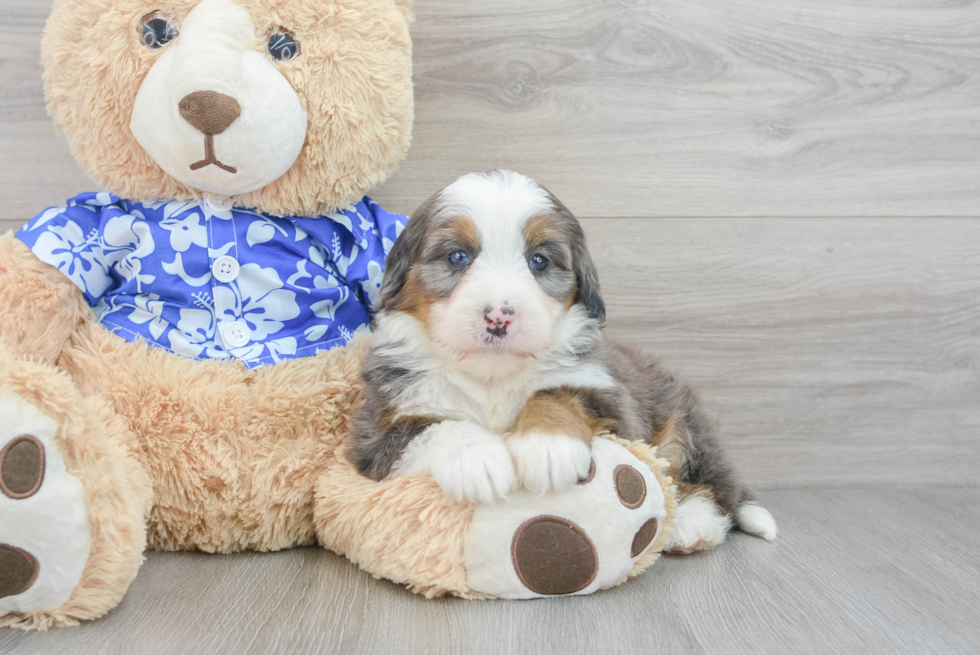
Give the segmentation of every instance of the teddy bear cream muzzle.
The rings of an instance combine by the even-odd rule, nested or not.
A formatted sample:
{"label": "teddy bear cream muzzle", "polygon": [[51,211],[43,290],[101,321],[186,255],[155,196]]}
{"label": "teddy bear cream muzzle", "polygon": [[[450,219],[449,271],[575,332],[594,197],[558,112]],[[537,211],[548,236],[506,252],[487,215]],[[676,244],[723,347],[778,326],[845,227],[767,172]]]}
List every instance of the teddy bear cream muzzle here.
{"label": "teddy bear cream muzzle", "polygon": [[155,162],[176,180],[201,191],[232,196],[263,188],[290,170],[305,142],[308,116],[292,86],[269,59],[251,48],[257,31],[247,10],[232,0],[203,0],[187,14],[180,26],[179,36],[153,64],[137,92],[130,123],[132,134]]}

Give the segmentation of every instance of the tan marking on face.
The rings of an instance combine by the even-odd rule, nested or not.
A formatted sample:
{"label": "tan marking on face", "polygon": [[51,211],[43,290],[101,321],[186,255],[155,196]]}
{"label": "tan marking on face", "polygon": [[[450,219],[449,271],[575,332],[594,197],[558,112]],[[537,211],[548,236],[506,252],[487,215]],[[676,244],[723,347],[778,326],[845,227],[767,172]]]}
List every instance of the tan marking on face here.
{"label": "tan marking on face", "polygon": [[580,399],[570,392],[561,389],[536,392],[525,405],[518,419],[517,427],[512,437],[520,437],[530,432],[536,432],[565,435],[589,443],[595,435],[612,427],[611,422],[595,417],[586,410]]}
{"label": "tan marking on face", "polygon": [[[568,236],[560,227],[556,216],[546,214],[531,217],[525,224],[523,231],[523,235],[525,242],[525,255],[529,257],[543,245],[548,244],[543,254],[551,259],[553,265],[559,263],[554,260],[555,250],[563,251],[560,259],[565,267],[574,267],[574,262],[570,260],[570,250]],[[578,287],[577,282],[573,281],[565,297],[556,299],[566,313],[576,303],[578,295]],[[552,295],[548,295],[549,302],[555,302],[556,298]]]}
{"label": "tan marking on face", "polygon": [[534,216],[527,220],[524,227],[523,232],[525,242],[531,249],[547,241],[559,241],[563,240],[563,236],[560,230],[555,226],[553,217],[548,216]]}
{"label": "tan marking on face", "polygon": [[423,266],[432,254],[448,256],[449,252],[443,252],[447,241],[465,248],[473,259],[479,251],[480,247],[479,231],[472,219],[466,216],[456,216],[448,218],[425,236],[424,253],[423,260],[412,265],[407,275],[405,284],[396,299],[393,308],[411,315],[422,323],[426,331],[431,337],[430,324],[432,305],[449,302],[452,298],[433,298],[426,290],[426,286],[423,282]]}
{"label": "tan marking on face", "polygon": [[394,300],[393,309],[407,313],[422,323],[427,333],[429,330],[429,323],[432,301],[424,291],[424,286],[421,282],[421,269],[420,264],[414,264],[409,270],[404,286]]}
{"label": "tan marking on face", "polygon": [[481,242],[479,230],[473,220],[467,216],[456,216],[447,220],[444,229],[469,250],[474,255],[479,251]]}
{"label": "tan marking on face", "polygon": [[577,281],[572,283],[572,284],[563,306],[564,311],[569,311],[576,303],[578,291],[578,286]]}

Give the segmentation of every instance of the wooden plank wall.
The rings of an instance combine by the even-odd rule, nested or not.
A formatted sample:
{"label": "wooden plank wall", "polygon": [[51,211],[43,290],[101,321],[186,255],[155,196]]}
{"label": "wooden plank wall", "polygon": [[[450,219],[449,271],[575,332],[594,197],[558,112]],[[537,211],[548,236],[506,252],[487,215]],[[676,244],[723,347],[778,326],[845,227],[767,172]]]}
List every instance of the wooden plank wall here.
{"label": "wooden plank wall", "polygon": [[[584,222],[598,263],[609,308],[608,336],[654,349],[696,382],[723,424],[746,477],[759,487],[911,483],[976,484],[980,477],[980,225],[980,88],[980,4],[972,0],[787,0],[620,1],[568,0],[472,2],[417,0],[415,28],[416,121],[413,149],[397,174],[373,195],[389,208],[409,212],[428,195],[463,172],[505,167],[521,170],[547,184]],[[37,41],[50,5],[47,0],[0,0],[0,228],[15,227],[44,207],[92,186],[44,115]]]}

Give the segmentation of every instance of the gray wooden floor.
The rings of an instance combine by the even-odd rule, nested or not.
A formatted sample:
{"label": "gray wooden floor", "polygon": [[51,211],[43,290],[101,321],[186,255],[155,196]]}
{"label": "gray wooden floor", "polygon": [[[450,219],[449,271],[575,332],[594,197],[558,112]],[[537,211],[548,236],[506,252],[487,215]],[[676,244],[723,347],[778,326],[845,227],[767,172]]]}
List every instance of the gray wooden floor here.
{"label": "gray wooden floor", "polygon": [[713,552],[686,557],[667,556],[636,581],[591,597],[526,601],[423,601],[389,582],[375,580],[334,554],[313,547],[280,553],[221,556],[186,553],[151,553],[136,583],[120,607],[105,619],[74,629],[35,634],[0,630],[0,651],[8,655],[104,653],[288,653],[292,655],[340,653],[384,654],[525,653],[536,655],[662,653],[976,653],[980,637],[980,563],[976,556],[976,527],[980,522],[980,490],[915,486],[902,488],[796,489],[771,490],[764,498],[783,523],[781,540],[772,544],[738,533]]}
{"label": "gray wooden floor", "polygon": [[[714,553],[664,560],[631,584],[595,597],[523,603],[425,602],[318,549],[230,557],[152,553],[122,606],[99,623],[39,636],[0,631],[0,652],[579,652],[980,652],[980,514],[980,3],[973,1],[730,0],[615,2],[592,0],[415,0],[416,125],[412,150],[398,173],[373,195],[388,208],[405,212],[460,173],[507,166],[537,177],[583,219],[608,300],[608,337],[651,348],[693,380],[720,419],[738,463],[780,521],[781,538],[773,545],[738,534]],[[14,228],[45,207],[92,187],[45,116],[40,80],[38,41],[49,0],[0,0],[0,229]]]}

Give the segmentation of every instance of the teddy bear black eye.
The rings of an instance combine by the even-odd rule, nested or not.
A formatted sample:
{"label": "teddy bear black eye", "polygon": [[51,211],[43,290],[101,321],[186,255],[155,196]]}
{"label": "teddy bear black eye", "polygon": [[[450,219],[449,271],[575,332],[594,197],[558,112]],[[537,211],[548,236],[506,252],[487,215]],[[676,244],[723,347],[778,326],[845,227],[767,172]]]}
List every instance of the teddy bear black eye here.
{"label": "teddy bear black eye", "polygon": [[466,266],[470,263],[469,258],[466,252],[462,250],[452,252],[449,256],[449,260],[452,265],[461,267]]}
{"label": "teddy bear black eye", "polygon": [[291,60],[299,55],[299,45],[291,33],[280,28],[271,34],[268,41],[268,49],[271,56],[276,60],[285,62]]}
{"label": "teddy bear black eye", "polygon": [[539,254],[534,254],[529,261],[529,267],[536,271],[544,271],[547,267],[549,262],[547,258]]}
{"label": "teddy bear black eye", "polygon": [[142,24],[142,40],[145,46],[151,49],[158,49],[164,46],[176,38],[178,34],[175,20],[168,15],[158,11],[145,15]]}

